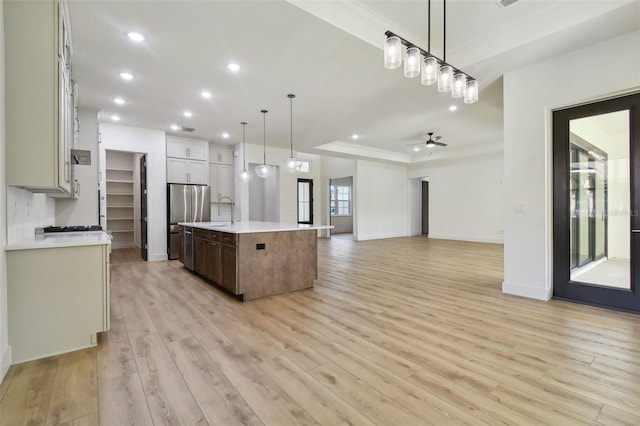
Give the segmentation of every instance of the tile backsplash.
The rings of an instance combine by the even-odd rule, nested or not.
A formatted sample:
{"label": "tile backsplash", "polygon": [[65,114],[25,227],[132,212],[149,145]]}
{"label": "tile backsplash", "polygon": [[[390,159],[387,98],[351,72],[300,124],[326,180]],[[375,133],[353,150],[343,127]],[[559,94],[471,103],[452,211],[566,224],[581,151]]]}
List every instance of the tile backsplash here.
{"label": "tile backsplash", "polygon": [[10,244],[20,241],[26,238],[32,238],[36,227],[55,225],[55,200],[46,196],[45,194],[35,194],[19,188],[7,186],[7,210],[6,214],[7,226],[7,243]]}

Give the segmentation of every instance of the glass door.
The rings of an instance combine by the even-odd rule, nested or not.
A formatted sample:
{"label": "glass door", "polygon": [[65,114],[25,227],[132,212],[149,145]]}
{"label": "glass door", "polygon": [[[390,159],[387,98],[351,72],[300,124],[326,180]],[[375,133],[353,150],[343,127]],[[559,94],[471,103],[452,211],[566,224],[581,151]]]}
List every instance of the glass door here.
{"label": "glass door", "polygon": [[554,297],[621,309],[640,311],[640,288],[635,284],[640,272],[638,257],[640,250],[640,94],[627,96],[553,112],[554,191]]}

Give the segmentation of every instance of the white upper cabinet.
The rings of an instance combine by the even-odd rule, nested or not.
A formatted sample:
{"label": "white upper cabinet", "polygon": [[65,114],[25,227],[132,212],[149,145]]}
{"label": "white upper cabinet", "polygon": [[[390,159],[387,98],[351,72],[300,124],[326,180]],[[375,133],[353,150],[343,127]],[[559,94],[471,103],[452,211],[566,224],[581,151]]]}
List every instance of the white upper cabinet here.
{"label": "white upper cabinet", "polygon": [[19,186],[34,192],[42,192],[54,196],[70,197],[72,190],[72,167],[70,153],[75,131],[75,115],[73,109],[71,70],[71,36],[68,29],[68,18],[66,12],[66,2],[48,0],[44,1],[17,1],[3,2],[4,12],[5,71],[6,157],[6,181],[8,185]]}
{"label": "white upper cabinet", "polygon": [[[232,200],[234,195],[233,180],[233,170],[232,166],[226,165],[209,164],[209,185],[211,189],[211,202],[215,203],[219,202],[228,203]],[[220,200],[224,197],[228,197],[229,199]]]}
{"label": "white upper cabinet", "polygon": [[167,158],[167,183],[195,184],[208,185],[208,176],[207,163],[202,161],[196,161],[174,158]]}
{"label": "white upper cabinet", "polygon": [[207,141],[203,141],[176,137],[167,137],[167,157],[188,159],[192,160],[207,161],[209,156],[209,145]]}
{"label": "white upper cabinet", "polygon": [[211,144],[209,146],[209,163],[216,164],[220,164],[233,165],[233,148],[229,146],[223,146]]}

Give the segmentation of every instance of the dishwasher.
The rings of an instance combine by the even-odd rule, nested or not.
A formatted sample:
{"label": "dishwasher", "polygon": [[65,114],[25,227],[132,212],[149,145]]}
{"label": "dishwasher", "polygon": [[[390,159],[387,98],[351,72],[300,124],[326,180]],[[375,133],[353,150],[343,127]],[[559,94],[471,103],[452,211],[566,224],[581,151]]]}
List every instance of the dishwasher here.
{"label": "dishwasher", "polygon": [[192,228],[184,228],[184,249],[183,247],[184,253],[184,267],[192,271],[194,270],[193,253],[193,241]]}

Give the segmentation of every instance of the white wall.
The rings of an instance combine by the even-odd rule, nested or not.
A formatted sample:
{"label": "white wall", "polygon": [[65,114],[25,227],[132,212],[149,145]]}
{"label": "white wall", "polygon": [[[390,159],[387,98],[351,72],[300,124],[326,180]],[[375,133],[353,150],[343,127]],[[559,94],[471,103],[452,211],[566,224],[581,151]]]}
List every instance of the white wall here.
{"label": "white wall", "polygon": [[[640,88],[640,32],[636,31],[625,35],[508,73],[504,77],[504,245],[504,273],[503,292],[545,300],[552,296],[552,233],[551,173],[552,169],[551,146],[551,109],[573,105]],[[514,213],[515,207],[523,207],[524,213]],[[606,66],[594,66],[594,57],[597,62]]]}
{"label": "white wall", "polygon": [[[166,201],[166,144],[165,135],[163,131],[106,123],[100,123],[101,143],[99,148],[101,157],[104,158],[106,150],[124,151],[134,153],[147,153],[148,225],[148,261],[154,261],[167,260]],[[102,176],[105,177],[104,163],[100,164]]]}
{"label": "white wall", "polygon": [[354,226],[354,239],[359,241],[364,240],[405,236],[409,235],[408,210],[408,187],[407,168],[403,166],[360,160],[356,160],[356,172],[354,176],[354,204],[353,213],[355,217]]}
{"label": "white wall", "polygon": [[[277,181],[279,196],[277,209],[280,223],[297,223],[297,179],[298,175],[285,172],[279,172]],[[249,184],[241,183],[237,178],[237,174],[243,170],[243,158],[241,144],[235,147],[239,155],[235,157],[234,168],[235,174],[234,189],[236,205],[236,210],[234,217],[239,218],[243,221],[248,221],[250,216],[249,211],[250,202],[249,195]],[[253,180],[259,179],[250,164],[263,164],[263,147],[258,145],[246,144],[247,170],[253,173]],[[266,146],[266,156],[267,164],[279,167],[290,155],[290,151],[283,149],[270,147]]]}
{"label": "white wall", "polygon": [[[502,152],[485,156],[469,158],[452,161],[441,161],[412,166],[409,170],[409,177],[414,178],[429,177],[429,237],[445,239],[499,243],[503,242],[503,191],[502,178],[503,163]],[[410,217],[411,234],[421,233],[421,217]],[[421,204],[421,185],[419,189],[410,190],[412,197],[416,197],[415,203]],[[414,206],[411,210],[411,215],[415,215],[419,208]]]}
{"label": "white wall", "polygon": [[91,225],[98,224],[98,173],[99,167],[97,133],[97,111],[89,109],[80,108],[78,112],[79,118],[79,129],[77,149],[87,150],[91,151],[91,165],[74,165],[75,178],[80,182],[80,192],[77,200],[69,199],[58,199],[55,204],[55,225]]}
{"label": "white wall", "polygon": [[8,344],[7,308],[6,257],[4,249],[6,245],[6,197],[5,174],[5,114],[4,107],[5,101],[4,88],[5,84],[4,67],[4,48],[3,7],[0,7],[0,382],[2,381],[11,363],[11,348]]}

